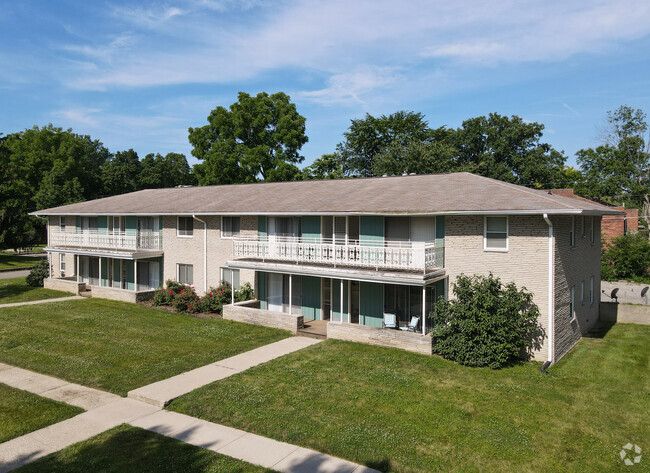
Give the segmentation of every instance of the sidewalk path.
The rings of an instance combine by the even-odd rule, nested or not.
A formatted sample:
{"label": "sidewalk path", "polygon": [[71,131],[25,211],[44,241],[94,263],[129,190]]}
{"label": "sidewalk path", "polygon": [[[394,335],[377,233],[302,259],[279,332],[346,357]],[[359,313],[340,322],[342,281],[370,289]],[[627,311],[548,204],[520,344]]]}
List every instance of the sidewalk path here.
{"label": "sidewalk path", "polygon": [[129,393],[129,399],[48,376],[0,363],[0,382],[46,397],[84,408],[87,412],[0,444],[0,473],[5,473],[76,443],[81,442],[123,423],[127,423],[210,450],[284,473],[339,473],[379,473],[374,470],[361,465],[304,448],[170,411],[162,411],[162,407],[176,397],[206,384],[241,372],[251,367],[321,342],[311,338],[291,337],[138,389]]}
{"label": "sidewalk path", "polygon": [[236,374],[257,365],[321,342],[319,340],[303,337],[291,337],[246,352],[178,375],[131,391],[126,395],[130,398],[142,401],[162,408],[181,395],[186,394],[200,387]]}
{"label": "sidewalk path", "polygon": [[14,307],[18,306],[31,305],[46,303],[66,301],[72,300],[85,299],[80,296],[69,296],[65,297],[55,298],[31,301],[4,304],[0,304],[0,308]]}
{"label": "sidewalk path", "polygon": [[30,274],[30,270],[12,270],[10,271],[1,271],[0,274],[0,279],[5,279],[21,277],[25,277]]}

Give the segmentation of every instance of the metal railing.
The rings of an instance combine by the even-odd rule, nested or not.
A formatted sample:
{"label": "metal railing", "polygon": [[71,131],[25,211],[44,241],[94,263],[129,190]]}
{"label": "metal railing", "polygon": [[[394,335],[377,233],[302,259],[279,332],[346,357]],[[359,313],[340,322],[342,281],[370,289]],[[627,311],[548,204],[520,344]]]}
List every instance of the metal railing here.
{"label": "metal railing", "polygon": [[78,233],[58,232],[50,232],[48,245],[54,247],[92,249],[126,250],[149,249],[162,249],[162,237],[157,233],[141,233],[129,235],[124,232],[109,234],[101,234],[94,232],[82,232]]}
{"label": "metal railing", "polygon": [[233,256],[237,259],[255,259],[292,262],[307,264],[321,264],[363,267],[393,269],[425,272],[444,267],[444,246],[431,242],[405,242],[361,241],[357,240],[339,241],[330,239],[295,237],[268,237],[264,239],[250,238],[237,238],[233,240]]}

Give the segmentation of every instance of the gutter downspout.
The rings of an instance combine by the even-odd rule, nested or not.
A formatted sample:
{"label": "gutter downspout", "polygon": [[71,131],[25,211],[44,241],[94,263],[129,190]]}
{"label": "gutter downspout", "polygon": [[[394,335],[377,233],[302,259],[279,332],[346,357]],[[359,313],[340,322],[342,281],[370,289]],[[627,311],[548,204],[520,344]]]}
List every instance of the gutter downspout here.
{"label": "gutter downspout", "polygon": [[548,353],[547,360],[541,368],[541,372],[548,374],[546,370],[553,362],[554,344],[554,263],[554,257],[553,246],[554,236],[553,225],[546,212],[543,217],[548,226],[549,230],[548,266],[548,347],[547,349]]}
{"label": "gutter downspout", "polygon": [[207,222],[198,218],[197,216],[193,214],[192,217],[203,224],[204,228],[204,261],[203,268],[204,290],[204,294],[207,294],[207,237]]}

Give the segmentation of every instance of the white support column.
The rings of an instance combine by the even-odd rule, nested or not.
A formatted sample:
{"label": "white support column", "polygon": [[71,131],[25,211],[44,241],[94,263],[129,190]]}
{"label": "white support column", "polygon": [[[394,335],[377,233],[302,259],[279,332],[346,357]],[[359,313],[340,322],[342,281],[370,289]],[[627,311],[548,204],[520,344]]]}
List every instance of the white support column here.
{"label": "white support column", "polygon": [[422,335],[426,335],[426,286],[423,286],[422,299]]}
{"label": "white support column", "polygon": [[81,281],[79,281],[80,272],[80,268],[79,255],[76,255],[76,277],[77,283]]}
{"label": "white support column", "polygon": [[98,280],[99,286],[102,286],[102,257],[100,257],[98,258],[99,262],[99,275]]}
{"label": "white support column", "polygon": [[[48,275],[49,279],[52,279],[52,257],[51,259],[52,254],[51,252],[47,252],[48,268]],[[59,259],[61,257],[59,253]],[[60,261],[59,263],[59,268],[60,266]]]}
{"label": "white support column", "polygon": [[122,289],[126,289],[126,282],[124,276],[123,278],[124,272],[123,268],[124,260],[122,259],[120,259],[120,288]]}
{"label": "white support column", "polygon": [[138,292],[137,291],[137,280],[138,282],[137,273],[137,260],[133,259],[134,265],[134,291]]}
{"label": "white support column", "polygon": [[292,274],[289,274],[289,314],[292,314]]}
{"label": "white support column", "polygon": [[343,311],[344,293],[344,288],[343,279],[341,279],[340,288],[340,321],[343,322]]}

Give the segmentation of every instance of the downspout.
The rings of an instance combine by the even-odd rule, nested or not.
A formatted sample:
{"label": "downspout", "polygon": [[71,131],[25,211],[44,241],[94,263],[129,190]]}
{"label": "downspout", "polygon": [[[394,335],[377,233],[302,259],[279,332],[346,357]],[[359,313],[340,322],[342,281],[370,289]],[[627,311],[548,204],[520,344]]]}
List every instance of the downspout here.
{"label": "downspout", "polygon": [[548,374],[546,370],[553,362],[554,344],[554,263],[553,240],[554,236],[553,225],[546,212],[543,217],[548,226],[549,231],[548,266],[548,350],[547,360],[541,368],[541,372]]}
{"label": "downspout", "polygon": [[196,215],[193,215],[193,218],[202,223],[204,227],[204,259],[203,268],[204,290],[204,294],[207,294],[207,237],[207,222],[198,218]]}

